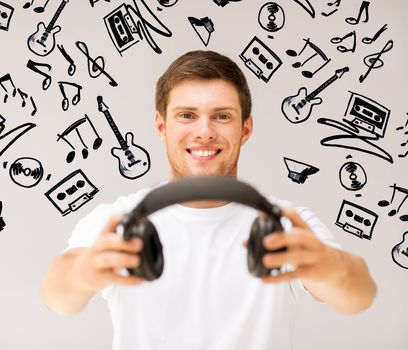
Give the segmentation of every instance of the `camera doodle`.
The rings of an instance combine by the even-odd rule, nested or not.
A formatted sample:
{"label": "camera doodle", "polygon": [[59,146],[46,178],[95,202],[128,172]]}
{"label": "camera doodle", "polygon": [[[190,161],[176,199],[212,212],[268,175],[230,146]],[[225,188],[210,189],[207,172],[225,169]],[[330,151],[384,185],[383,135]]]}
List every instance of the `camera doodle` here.
{"label": "camera doodle", "polygon": [[77,210],[92,199],[95,194],[99,191],[90,181],[82,171],[83,170],[78,169],[67,176],[45,193],[45,195],[63,216]]}

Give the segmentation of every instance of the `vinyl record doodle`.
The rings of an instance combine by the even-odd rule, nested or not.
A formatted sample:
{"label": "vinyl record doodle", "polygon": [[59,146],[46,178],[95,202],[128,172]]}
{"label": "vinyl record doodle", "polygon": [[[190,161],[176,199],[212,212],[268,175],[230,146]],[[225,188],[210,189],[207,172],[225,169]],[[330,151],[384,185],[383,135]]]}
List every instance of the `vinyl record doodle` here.
{"label": "vinyl record doodle", "polygon": [[344,164],[341,168],[339,174],[340,181],[342,186],[348,190],[357,191],[363,188],[367,181],[367,177],[365,172],[361,165],[352,161],[351,161]]}
{"label": "vinyl record doodle", "polygon": [[9,173],[11,178],[13,182],[22,187],[29,188],[36,186],[41,180],[43,176],[44,172],[43,168],[41,164],[38,160],[32,158],[26,157],[17,159],[10,167]]}

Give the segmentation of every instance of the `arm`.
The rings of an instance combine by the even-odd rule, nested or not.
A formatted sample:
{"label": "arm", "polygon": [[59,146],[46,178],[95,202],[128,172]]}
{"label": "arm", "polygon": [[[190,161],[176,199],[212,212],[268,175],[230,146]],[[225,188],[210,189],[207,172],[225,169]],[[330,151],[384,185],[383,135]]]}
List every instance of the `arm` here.
{"label": "arm", "polygon": [[73,248],[55,259],[52,263],[47,273],[41,288],[41,295],[46,305],[52,310],[62,315],[76,314],[82,311],[93,297],[102,289],[111,284],[119,284],[134,285],[142,283],[142,279],[133,276],[125,277],[118,275],[118,269],[126,267],[137,267],[140,263],[140,257],[137,253],[142,251],[142,239],[135,239],[130,242],[126,242],[114,232],[119,220],[118,218],[112,218],[91,248]]}
{"label": "arm", "polygon": [[262,278],[265,283],[275,283],[299,278],[310,293],[316,298],[327,303],[339,312],[346,314],[353,314],[367,309],[372,303],[376,293],[376,285],[369,273],[365,261],[360,257],[329,246],[320,241],[313,233],[309,227],[296,211],[289,209],[284,209],[282,214],[290,219],[294,225],[291,234],[285,233],[267,235],[264,239],[264,247],[270,250],[286,246],[288,248],[286,252],[265,254],[263,260],[264,265],[269,268],[288,263],[296,266],[296,269],[278,276],[269,276]]}

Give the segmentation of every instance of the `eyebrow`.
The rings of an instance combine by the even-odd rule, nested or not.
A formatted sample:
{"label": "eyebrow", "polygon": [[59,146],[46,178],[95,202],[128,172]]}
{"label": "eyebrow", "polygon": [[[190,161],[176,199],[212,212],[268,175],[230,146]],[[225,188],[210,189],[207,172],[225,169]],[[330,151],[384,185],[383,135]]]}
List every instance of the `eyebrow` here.
{"label": "eyebrow", "polygon": [[[198,109],[197,107],[189,106],[177,106],[171,109],[171,111],[175,111],[174,112],[182,110],[197,111]],[[224,106],[220,107],[217,107],[212,110],[215,112],[229,110],[234,111],[238,113],[239,112],[237,108],[230,106]]]}

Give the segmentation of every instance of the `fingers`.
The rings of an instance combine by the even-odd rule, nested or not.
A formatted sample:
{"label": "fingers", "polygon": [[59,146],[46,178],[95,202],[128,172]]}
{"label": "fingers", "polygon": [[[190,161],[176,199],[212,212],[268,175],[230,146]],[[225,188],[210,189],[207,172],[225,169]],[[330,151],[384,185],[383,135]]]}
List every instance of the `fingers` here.
{"label": "fingers", "polygon": [[293,228],[291,233],[280,232],[276,232],[266,235],[263,240],[263,245],[266,249],[270,250],[274,250],[285,247],[289,249],[293,248],[302,247],[306,249],[314,249],[318,246],[320,242],[310,230],[306,230],[302,228]]}
{"label": "fingers", "polygon": [[291,208],[283,208],[281,212],[282,212],[282,215],[290,219],[294,227],[299,227],[307,229],[309,229],[309,227],[307,224],[301,217],[296,210],[295,210]]}
{"label": "fingers", "polygon": [[143,283],[145,280],[139,277],[133,276],[135,275],[130,275],[125,277],[113,272],[106,272],[103,277],[106,282],[105,284],[107,285],[111,284],[126,285],[137,285]]}
{"label": "fingers", "polygon": [[301,269],[297,269],[297,270],[284,273],[276,275],[270,275],[261,277],[261,280],[265,283],[276,283],[287,282],[300,277],[301,271]]}
{"label": "fingers", "polygon": [[105,234],[99,237],[95,243],[94,248],[96,252],[111,251],[120,251],[130,253],[140,253],[143,248],[143,242],[141,238],[136,237],[129,241],[125,241],[122,237],[112,233],[110,234]]}
{"label": "fingers", "polygon": [[113,216],[108,222],[105,226],[101,233],[103,235],[107,233],[111,233],[116,231],[117,224],[118,225],[121,221],[122,217],[120,216]]}
{"label": "fingers", "polygon": [[133,254],[128,254],[113,252],[105,252],[99,254],[94,257],[93,262],[94,267],[99,270],[110,269],[117,269],[126,267],[133,268],[139,266],[141,261],[140,256]]}

